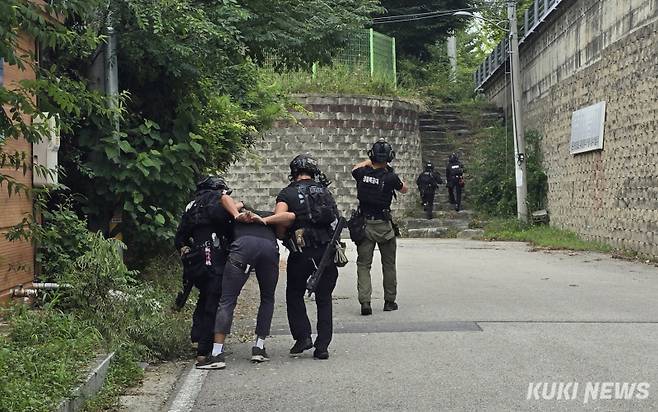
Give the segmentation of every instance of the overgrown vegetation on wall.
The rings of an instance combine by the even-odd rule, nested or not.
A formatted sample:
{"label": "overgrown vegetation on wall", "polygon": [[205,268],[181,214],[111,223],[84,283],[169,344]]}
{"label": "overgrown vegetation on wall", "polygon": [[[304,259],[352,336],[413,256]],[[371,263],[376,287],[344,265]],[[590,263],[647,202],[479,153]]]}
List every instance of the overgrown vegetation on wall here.
{"label": "overgrown vegetation on wall", "polygon": [[[477,210],[491,216],[507,217],[516,215],[516,182],[515,175],[513,134],[502,125],[488,129],[484,129],[479,137],[472,166],[468,172],[473,178],[469,191],[471,200]],[[541,158],[541,135],[535,132],[527,132],[526,138],[527,179],[528,185],[528,208],[530,212],[544,207],[547,188],[547,177],[543,170]]]}
{"label": "overgrown vegetation on wall", "polygon": [[[376,1],[345,0],[329,6],[325,1],[307,1],[302,9],[292,0],[266,1],[262,0],[209,2],[140,0],[27,2],[20,0],[10,0],[0,5],[0,26],[16,28],[35,36],[44,49],[37,67],[33,57],[17,53],[18,36],[10,30],[0,34],[0,53],[9,64],[24,67],[32,66],[37,72],[37,81],[0,86],[0,104],[7,108],[0,117],[0,133],[11,139],[40,140],[43,132],[28,119],[44,110],[57,117],[62,130],[62,146],[60,150],[60,179],[76,197],[75,212],[86,215],[93,231],[100,230],[107,236],[122,231],[133,256],[142,256],[144,250],[160,247],[171,239],[181,209],[200,174],[223,170],[286,110],[286,101],[277,88],[264,82],[254,60],[276,53],[290,67],[310,66],[311,62],[326,60],[326,55],[342,44],[348,32],[363,27],[372,12],[380,10]],[[101,59],[108,23],[116,29],[118,43],[117,52],[120,94],[117,109],[109,109],[103,93],[92,89],[94,60]],[[33,166],[26,153],[4,153],[0,145],[0,164],[25,172]],[[0,183],[14,193],[27,190],[2,173]],[[115,215],[123,221],[111,231],[110,222]],[[314,24],[302,24],[311,18]]]}
{"label": "overgrown vegetation on wall", "polygon": [[324,66],[319,66],[315,71],[299,69],[283,70],[276,70],[271,67],[265,67],[261,70],[264,83],[284,94],[303,93],[343,94],[350,95],[358,94],[380,96],[419,98],[421,96],[416,89],[403,86],[397,87],[390,79],[378,77],[372,77],[368,68],[364,67],[349,67],[338,64]]}

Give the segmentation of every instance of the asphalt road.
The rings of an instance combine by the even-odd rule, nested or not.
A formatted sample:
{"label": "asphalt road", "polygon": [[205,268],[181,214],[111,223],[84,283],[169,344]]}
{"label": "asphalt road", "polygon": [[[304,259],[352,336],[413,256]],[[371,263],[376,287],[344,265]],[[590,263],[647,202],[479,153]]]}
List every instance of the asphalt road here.
{"label": "asphalt road", "polygon": [[188,399],[172,409],[208,411],[305,410],[341,411],[410,410],[508,411],[513,410],[616,410],[625,411],[658,410],[658,270],[654,266],[617,260],[596,253],[532,252],[524,244],[411,239],[398,242],[398,312],[383,312],[380,265],[373,267],[373,317],[361,317],[357,300],[354,250],[350,251],[351,264],[341,270],[334,302],[335,334],[328,361],[312,360],[310,350],[305,358],[290,359],[287,352],[293,341],[287,333],[284,302],[285,273],[281,278],[273,334],[266,345],[272,361],[257,366],[249,363],[250,344],[233,345],[225,370],[200,373],[193,370],[185,377],[189,386],[178,395]]}

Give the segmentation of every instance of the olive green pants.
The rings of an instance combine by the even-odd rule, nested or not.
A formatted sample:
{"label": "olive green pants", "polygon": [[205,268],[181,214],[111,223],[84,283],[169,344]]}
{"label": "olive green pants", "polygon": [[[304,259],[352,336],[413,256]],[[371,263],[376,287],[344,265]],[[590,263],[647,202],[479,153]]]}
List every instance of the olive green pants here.
{"label": "olive green pants", "polygon": [[397,291],[396,268],[396,238],[392,225],[390,221],[372,220],[368,220],[366,227],[366,239],[360,243],[357,247],[358,256],[357,261],[357,275],[358,279],[357,283],[358,297],[360,303],[370,302],[372,293],[371,276],[370,272],[373,259],[375,245],[377,245],[380,252],[383,271],[383,277],[384,299],[387,301],[395,301]]}

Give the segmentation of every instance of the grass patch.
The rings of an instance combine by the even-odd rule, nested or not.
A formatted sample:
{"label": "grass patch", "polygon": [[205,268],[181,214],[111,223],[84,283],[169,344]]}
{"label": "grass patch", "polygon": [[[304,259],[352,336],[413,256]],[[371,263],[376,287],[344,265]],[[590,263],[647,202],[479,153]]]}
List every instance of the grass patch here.
{"label": "grass patch", "polygon": [[574,232],[547,226],[533,226],[525,224],[514,219],[494,219],[485,224],[485,232],[484,237],[489,240],[512,241],[517,241],[528,242],[537,247],[552,249],[561,249],[581,251],[594,251],[606,253],[612,252],[613,248],[606,244],[599,242],[586,241],[581,238]]}
{"label": "grass patch", "polygon": [[261,69],[261,74],[264,81],[284,94],[307,93],[352,95],[357,94],[393,97],[402,97],[419,100],[420,95],[416,90],[403,87],[397,87],[390,79],[378,77],[371,77],[370,71],[363,67],[350,67],[343,65],[319,66],[315,73],[303,70],[290,70],[280,71],[268,66]]}
{"label": "grass patch", "polygon": [[67,314],[51,308],[40,310],[28,310],[23,306],[3,309],[2,318],[9,323],[8,335],[0,337],[0,398],[2,402],[0,409],[6,411],[49,411],[54,409],[71,391],[78,383],[82,374],[87,370],[89,360],[102,350],[103,339],[97,329],[89,322],[73,314]]}
{"label": "grass patch", "polygon": [[112,361],[103,387],[96,397],[85,404],[84,410],[88,412],[111,410],[117,407],[119,398],[127,388],[138,385],[143,377],[144,372],[137,362],[140,357],[139,354],[135,353],[128,347],[124,347],[117,351]]}
{"label": "grass patch", "polygon": [[[97,397],[87,403],[85,410],[90,411],[110,410],[116,408],[120,396],[126,389],[139,383],[144,373],[137,363],[190,358],[193,352],[189,339],[190,320],[195,301],[193,295],[183,311],[174,313],[170,308],[180,283],[180,264],[174,255],[156,258],[126,286],[120,279],[104,278],[122,272],[119,261],[116,273],[98,265],[91,270],[80,271],[79,278],[71,278],[74,288],[43,296],[50,303],[36,302],[36,309],[21,304],[1,310],[0,319],[5,324],[0,340],[0,411],[51,411],[65,398],[86,374],[90,362],[98,353],[115,352],[104,387]],[[108,289],[120,291],[121,295],[101,302],[100,296],[108,295],[107,290],[99,287],[100,282]],[[79,304],[81,292],[87,294],[90,298],[86,307]],[[97,246],[115,247],[95,240],[92,249]],[[96,250],[97,256],[103,256],[103,252]]]}

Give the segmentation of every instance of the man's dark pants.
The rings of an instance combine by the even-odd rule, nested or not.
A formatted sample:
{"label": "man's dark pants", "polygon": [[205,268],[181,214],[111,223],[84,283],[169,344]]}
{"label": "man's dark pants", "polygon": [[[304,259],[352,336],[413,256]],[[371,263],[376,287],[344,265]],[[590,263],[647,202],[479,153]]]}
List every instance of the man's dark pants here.
{"label": "man's dark pants", "polygon": [[[293,339],[297,340],[310,338],[312,330],[306,309],[304,298],[306,291],[306,282],[315,269],[314,263],[319,264],[325,249],[326,248],[307,248],[301,253],[291,253],[287,262],[287,275],[286,298],[287,312],[290,329]],[[330,264],[323,274],[315,292],[315,300],[317,308],[317,337],[315,343],[315,347],[321,350],[326,350],[331,342],[333,331],[332,308],[332,293],[335,287],[338,275],[338,271],[335,265]]]}
{"label": "man's dark pants", "polygon": [[210,354],[214,338],[213,332],[216,314],[221,294],[222,280],[221,274],[225,260],[222,259],[216,266],[215,270],[215,274],[201,277],[194,282],[194,286],[199,290],[199,295],[193,315],[193,321],[190,335],[192,342],[197,342],[197,356],[206,356]]}
{"label": "man's dark pants", "polygon": [[267,239],[251,236],[245,236],[234,241],[230,248],[229,259],[224,271],[222,286],[222,291],[215,323],[215,332],[229,334],[238,297],[249,276],[244,269],[238,267],[229,261],[233,260],[251,266],[255,269],[260,291],[260,303],[257,318],[255,334],[260,337],[265,337],[269,335],[273,315],[275,299],[275,291],[279,274],[279,256],[277,243]]}
{"label": "man's dark pants", "polygon": [[457,207],[461,209],[462,189],[463,188],[459,185],[458,181],[455,181],[448,185],[449,199],[450,203],[455,204],[456,204]]}
{"label": "man's dark pants", "polygon": [[434,191],[424,191],[421,196],[424,208],[424,210],[428,219],[431,219],[433,215],[433,208],[435,193]]}

